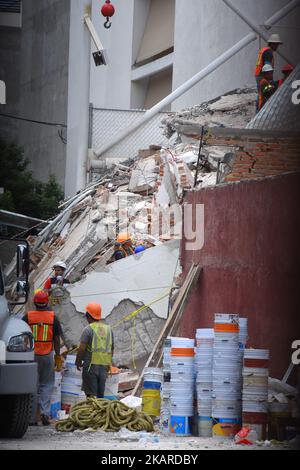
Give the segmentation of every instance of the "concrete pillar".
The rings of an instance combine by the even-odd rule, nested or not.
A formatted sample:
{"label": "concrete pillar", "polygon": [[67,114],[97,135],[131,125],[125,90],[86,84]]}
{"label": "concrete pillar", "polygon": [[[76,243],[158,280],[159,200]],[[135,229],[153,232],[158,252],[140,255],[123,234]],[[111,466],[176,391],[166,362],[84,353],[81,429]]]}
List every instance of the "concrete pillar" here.
{"label": "concrete pillar", "polygon": [[91,52],[91,41],[89,33],[84,23],[84,15],[91,12],[91,3],[85,0],[72,0],[71,4],[70,19],[69,63],[68,106],[68,121],[66,175],[65,184],[65,194],[68,198],[86,186],[86,169],[88,145],[89,117],[90,77],[90,69],[92,57]]}

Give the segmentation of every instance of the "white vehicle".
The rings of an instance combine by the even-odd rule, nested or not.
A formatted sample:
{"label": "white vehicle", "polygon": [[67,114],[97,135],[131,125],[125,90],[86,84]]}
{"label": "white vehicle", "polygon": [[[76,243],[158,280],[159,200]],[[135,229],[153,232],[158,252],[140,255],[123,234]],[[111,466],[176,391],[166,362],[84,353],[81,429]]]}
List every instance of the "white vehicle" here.
{"label": "white vehicle", "polygon": [[[28,324],[10,313],[11,308],[16,305],[24,305],[27,301],[29,289],[28,281],[29,267],[29,246],[26,241],[0,238],[0,417],[0,437],[13,438],[22,438],[26,432],[31,419],[33,398],[36,393],[37,385],[37,365],[34,361],[34,343],[32,333]],[[5,261],[7,261],[6,267],[4,276],[4,269]],[[7,263],[12,257],[14,262]]]}

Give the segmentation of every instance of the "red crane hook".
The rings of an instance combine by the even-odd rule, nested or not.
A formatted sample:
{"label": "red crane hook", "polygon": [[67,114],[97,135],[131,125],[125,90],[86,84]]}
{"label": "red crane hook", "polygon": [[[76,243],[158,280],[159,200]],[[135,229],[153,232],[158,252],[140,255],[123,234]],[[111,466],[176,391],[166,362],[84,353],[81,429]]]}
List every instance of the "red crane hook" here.
{"label": "red crane hook", "polygon": [[104,23],[104,27],[107,29],[109,29],[111,27],[112,23],[110,22],[110,18],[114,15],[115,11],[115,9],[114,5],[111,4],[110,0],[106,0],[106,1],[101,10],[102,15],[105,17],[107,21]]}

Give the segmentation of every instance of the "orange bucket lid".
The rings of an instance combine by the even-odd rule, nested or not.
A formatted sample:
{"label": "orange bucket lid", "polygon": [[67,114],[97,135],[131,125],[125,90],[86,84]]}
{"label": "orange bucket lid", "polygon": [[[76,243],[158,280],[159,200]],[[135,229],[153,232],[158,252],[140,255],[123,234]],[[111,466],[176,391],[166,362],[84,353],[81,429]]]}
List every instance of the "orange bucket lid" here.
{"label": "orange bucket lid", "polygon": [[215,324],[214,329],[215,332],[225,333],[232,332],[239,332],[239,325],[235,324]]}
{"label": "orange bucket lid", "polygon": [[172,348],[171,351],[171,356],[182,356],[182,357],[186,356],[191,357],[195,356],[195,352],[193,348]]}

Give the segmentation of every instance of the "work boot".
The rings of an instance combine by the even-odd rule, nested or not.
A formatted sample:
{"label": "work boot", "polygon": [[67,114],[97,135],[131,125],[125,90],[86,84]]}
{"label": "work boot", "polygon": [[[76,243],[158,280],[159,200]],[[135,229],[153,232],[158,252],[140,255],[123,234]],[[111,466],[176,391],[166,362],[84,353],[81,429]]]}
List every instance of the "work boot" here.
{"label": "work boot", "polygon": [[45,426],[49,426],[51,424],[50,421],[49,417],[47,415],[41,414],[41,420],[43,425]]}

